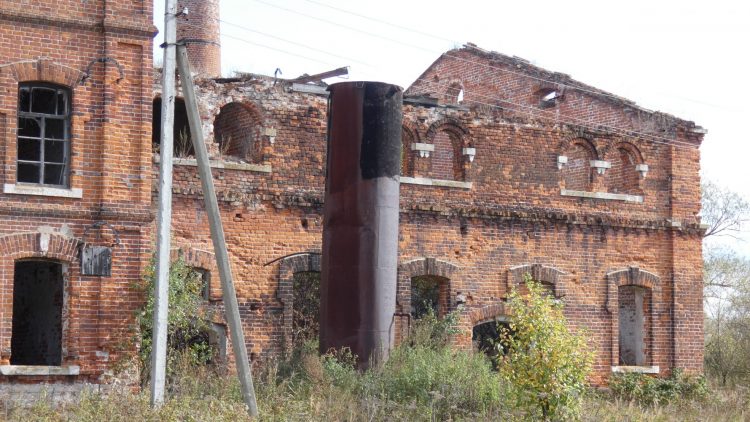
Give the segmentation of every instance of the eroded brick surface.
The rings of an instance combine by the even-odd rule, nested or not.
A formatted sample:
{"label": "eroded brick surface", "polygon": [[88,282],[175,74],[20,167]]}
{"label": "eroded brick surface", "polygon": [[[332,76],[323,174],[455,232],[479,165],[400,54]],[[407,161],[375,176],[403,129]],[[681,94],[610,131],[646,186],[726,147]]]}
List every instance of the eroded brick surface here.
{"label": "eroded brick surface", "polygon": [[[634,285],[647,289],[644,323],[647,365],[701,371],[703,343],[701,233],[697,215],[700,206],[699,153],[702,131],[691,122],[641,109],[633,103],[520,60],[467,47],[445,53],[408,89],[404,106],[403,175],[414,178],[401,186],[397,313],[394,317],[394,340],[402,338],[411,321],[411,277],[432,276],[441,283],[441,307],[460,311],[460,331],[455,347],[470,347],[472,327],[505,314],[504,300],[526,271],[543,281],[562,302],[574,329],[587,329],[596,358],[593,382],[604,383],[612,367],[619,364],[619,287]],[[0,127],[3,184],[16,184],[18,82],[43,80],[71,87],[73,102],[70,188],[82,189],[81,199],[3,193],[0,203],[0,365],[10,362],[14,260],[38,257],[66,263],[62,365],[79,365],[81,375],[65,377],[98,382],[117,356],[141,299],[130,286],[141,275],[154,245],[157,157],[151,146],[151,106],[160,89],[158,73],[151,73],[150,6],[146,3],[58,2],[58,8],[30,9],[25,1],[1,2]],[[249,352],[256,360],[288,351],[293,309],[291,284],[294,272],[319,270],[326,152],[327,97],[293,90],[291,82],[246,74],[230,79],[198,77],[196,81],[203,132],[214,166],[213,170]],[[191,266],[212,272],[209,302],[221,315],[221,296],[198,175],[191,157],[177,159],[174,171],[173,246]],[[112,227],[117,233],[111,277],[80,276],[78,248],[90,239],[83,231],[97,221],[104,221],[98,242],[115,244]],[[0,382],[34,382],[62,379],[48,376],[0,377]],[[221,133],[229,133],[234,145],[221,147]],[[214,59],[195,50],[197,63]],[[427,155],[411,147],[418,143],[431,150]],[[600,174],[591,162],[608,163]],[[543,99],[553,90],[558,94],[551,103]],[[634,166],[648,165],[645,178]]]}

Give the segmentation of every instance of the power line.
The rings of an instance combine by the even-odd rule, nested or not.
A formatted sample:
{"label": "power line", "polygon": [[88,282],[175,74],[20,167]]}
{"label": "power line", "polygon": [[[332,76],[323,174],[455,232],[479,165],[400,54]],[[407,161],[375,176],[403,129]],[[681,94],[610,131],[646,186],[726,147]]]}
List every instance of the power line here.
{"label": "power line", "polygon": [[252,0],[265,5],[274,8],[322,22],[347,29],[351,31],[361,33],[370,36],[378,38],[397,44],[408,46],[412,48],[429,52],[434,54],[434,51],[427,50],[422,47],[384,36],[357,28],[308,14],[291,9],[261,0]]}
{"label": "power line", "polygon": [[353,59],[349,57],[343,56],[311,46],[290,40],[250,28],[230,22],[218,18],[218,21],[227,25],[249,32],[258,34],[277,40],[301,47],[334,57],[373,68],[375,67],[368,63]]}
{"label": "power line", "polygon": [[[269,3],[263,0],[253,0],[259,3],[282,10],[309,18],[317,20],[370,36],[390,41],[399,44],[423,51],[447,56],[464,62],[476,64],[483,67],[543,82],[552,83],[572,89],[591,94],[608,97],[621,101],[625,98],[599,89],[590,89],[583,87],[543,78],[467,59],[446,52],[431,50],[423,47],[397,40],[374,33],[338,23],[301,12]],[[304,1],[374,22],[382,24],[443,41],[454,43],[455,41],[439,36],[414,29],[362,14],[314,0],[304,0]],[[720,108],[727,109],[719,106],[689,99],[678,97],[670,97]],[[487,52],[477,47],[470,47],[479,51]],[[539,68],[544,71],[551,72],[545,69]]]}
{"label": "power line", "polygon": [[375,22],[390,26],[395,28],[404,30],[421,35],[450,43],[455,43],[456,41],[432,34],[404,26],[396,24],[390,22],[365,15],[334,6],[321,2],[313,0],[304,0],[304,1],[334,10],[355,16]]}
{"label": "power line", "polygon": [[[514,111],[527,114],[533,117],[548,115],[547,119],[563,123],[580,126],[592,129],[603,128],[619,134],[629,136],[632,134],[651,139],[653,143],[657,143],[679,147],[683,147],[696,148],[691,143],[625,128],[591,122],[571,116],[564,116],[575,121],[561,119],[559,115],[547,110],[543,110],[530,106],[516,103],[507,99],[491,96],[472,91],[471,92],[464,90],[465,93],[469,93],[476,97],[486,98],[489,101],[493,101],[511,105],[523,110],[514,110]],[[259,43],[228,35],[222,35],[236,40],[286,54],[302,58],[331,66],[335,65],[312,58],[272,47]],[[417,81],[431,85],[441,87],[450,87],[446,84],[442,84],[424,79],[418,78]],[[493,107],[497,107],[496,103],[485,102],[474,100],[467,100],[473,103]],[[316,50],[329,54],[322,50],[316,49]],[[261,0],[253,0],[255,1],[264,2]],[[501,67],[497,70],[503,70]],[[224,20],[219,21],[226,23]]]}
{"label": "power line", "polygon": [[[541,115],[549,115],[552,117],[542,117],[546,119],[568,124],[580,126],[595,130],[602,128],[607,129],[615,133],[627,136],[636,135],[646,138],[650,138],[651,142],[685,148],[697,148],[691,143],[635,130],[608,125],[600,124],[571,116],[564,116],[575,121],[563,119],[557,114],[551,111],[536,108],[532,106],[520,104],[509,100],[464,90],[464,93],[511,105],[528,111],[511,110],[527,114],[534,117]],[[417,81],[423,82],[440,87],[451,88],[450,84],[444,84],[424,79],[417,79]],[[494,103],[486,102],[470,99],[464,101],[492,107],[501,107]]]}

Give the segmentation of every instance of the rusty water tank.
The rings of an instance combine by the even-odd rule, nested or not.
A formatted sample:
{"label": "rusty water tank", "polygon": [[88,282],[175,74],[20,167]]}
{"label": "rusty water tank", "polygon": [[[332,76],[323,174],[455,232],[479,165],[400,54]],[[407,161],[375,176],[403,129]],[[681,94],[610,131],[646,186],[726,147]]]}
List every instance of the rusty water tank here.
{"label": "rusty water tank", "polygon": [[328,120],[328,147],[325,191],[321,286],[320,335],[320,352],[347,347],[357,355],[361,368],[384,361],[393,343],[398,250],[399,196],[399,178],[401,157],[402,89],[394,85],[378,82],[345,82],[331,85]]}

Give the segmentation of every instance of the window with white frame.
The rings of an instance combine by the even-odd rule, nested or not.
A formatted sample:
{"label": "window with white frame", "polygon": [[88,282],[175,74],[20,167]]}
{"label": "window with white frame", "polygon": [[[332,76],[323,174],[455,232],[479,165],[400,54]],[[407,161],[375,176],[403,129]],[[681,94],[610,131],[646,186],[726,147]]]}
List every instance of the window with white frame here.
{"label": "window with white frame", "polygon": [[19,88],[17,146],[17,182],[44,185],[68,187],[69,182],[70,146],[70,91],[65,87],[44,83],[34,82],[21,84]]}

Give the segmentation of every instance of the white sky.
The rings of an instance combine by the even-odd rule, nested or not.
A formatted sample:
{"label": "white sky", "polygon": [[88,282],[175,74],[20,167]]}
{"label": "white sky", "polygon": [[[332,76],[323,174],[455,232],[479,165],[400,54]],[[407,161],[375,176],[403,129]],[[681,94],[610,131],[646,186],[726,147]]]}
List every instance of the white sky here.
{"label": "white sky", "polygon": [[[222,66],[225,75],[235,70],[271,75],[280,67],[284,79],[349,65],[351,80],[379,80],[407,87],[444,51],[471,41],[484,49],[519,56],[549,70],[566,73],[580,81],[630,99],[647,108],[663,111],[697,123],[709,130],[701,149],[703,175],[750,198],[750,83],[745,79],[750,68],[750,2],[739,0],[661,0],[634,0],[626,2],[588,1],[503,1],[381,0],[377,1],[335,0],[221,0]],[[155,0],[155,23],[162,29],[164,0]],[[344,13],[327,5],[407,28],[403,29]],[[750,241],[738,246],[750,254]],[[157,45],[164,41],[161,33],[154,39]],[[256,33],[232,25],[240,25]]]}

